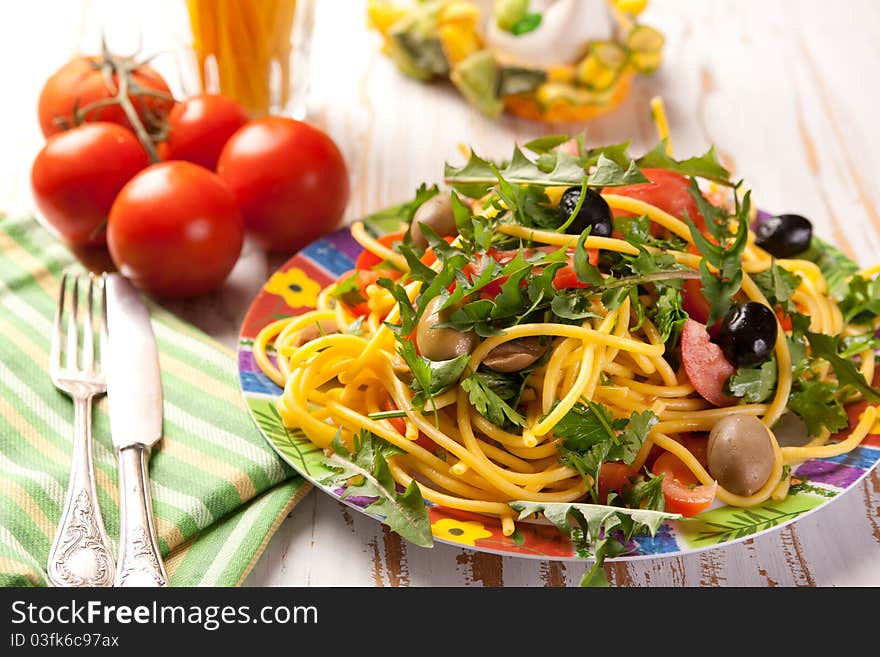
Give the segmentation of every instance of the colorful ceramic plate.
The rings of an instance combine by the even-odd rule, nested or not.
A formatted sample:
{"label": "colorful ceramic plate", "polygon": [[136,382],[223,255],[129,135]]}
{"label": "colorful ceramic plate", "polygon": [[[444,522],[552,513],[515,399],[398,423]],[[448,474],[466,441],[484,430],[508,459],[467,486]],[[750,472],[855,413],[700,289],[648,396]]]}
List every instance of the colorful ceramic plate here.
{"label": "colorful ceramic plate", "polygon": [[[297,254],[272,275],[249,309],[241,331],[238,354],[240,384],[250,412],[268,442],[285,461],[328,494],[340,499],[343,490],[329,488],[318,483],[329,472],[321,463],[324,454],[306,438],[284,428],[274,402],[282,390],[261,373],[252,356],[252,340],[264,326],[277,319],[311,310],[321,289],[352,268],[361,248],[345,229],[313,243]],[[781,527],[825,505],[861,480],[880,460],[880,434],[871,434],[854,451],[839,457],[808,461],[795,468],[794,475],[801,481],[783,501],[771,501],[750,509],[721,506],[709,510],[692,519],[664,524],[653,538],[639,537],[635,552],[617,559],[634,559],[682,553],[729,544]],[[558,560],[576,560],[581,558],[569,540],[548,523],[518,523],[516,532],[510,537],[503,536],[499,519],[450,509],[427,502],[435,540],[503,555]],[[342,501],[363,513],[372,500],[353,497]],[[857,404],[849,408],[851,427],[864,406]],[[846,430],[837,439],[845,438]]]}

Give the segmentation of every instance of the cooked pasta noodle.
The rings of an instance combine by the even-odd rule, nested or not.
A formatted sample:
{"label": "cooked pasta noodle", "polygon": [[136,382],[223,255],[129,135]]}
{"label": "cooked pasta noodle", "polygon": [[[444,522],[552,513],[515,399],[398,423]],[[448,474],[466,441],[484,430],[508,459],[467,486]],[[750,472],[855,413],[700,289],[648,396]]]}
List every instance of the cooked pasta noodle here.
{"label": "cooked pasta noodle", "polygon": [[[500,424],[479,411],[460,382],[421,406],[413,401],[418,391],[409,385],[394,330],[402,321],[403,307],[384,286],[371,282],[362,288],[366,305],[356,331],[320,335],[300,344],[301,332],[325,320],[336,320],[338,327],[352,326],[358,315],[334,293],[335,283],[319,295],[316,310],[267,324],[254,341],[254,352],[260,368],[284,389],[277,405],[285,426],[301,429],[316,446],[326,449],[337,434],[349,445],[357,432],[367,429],[404,452],[388,460],[391,474],[402,487],[416,481],[426,499],[450,508],[500,516],[505,534],[514,532],[514,515],[507,501],[568,502],[583,500],[594,481],[557,455],[563,440],[553,432],[573,409],[594,401],[606,407],[615,419],[650,410],[657,417],[628,466],[640,472],[658,451],[676,456],[700,486],[710,487],[723,504],[747,507],[787,495],[791,481],[790,465],[809,459],[843,454],[858,446],[877,420],[877,407],[868,406],[847,438],[831,444],[827,429],[801,447],[779,446],[771,429],[788,410],[793,388],[791,330],[779,328],[772,348],[775,376],[772,395],[761,403],[732,402],[719,406],[702,395],[657,325],[635,308],[656,302],[649,292],[638,303],[629,295],[610,309],[598,298],[591,301],[590,312],[581,322],[524,321],[483,337],[469,352],[465,372],[485,371],[487,359],[501,347],[532,339],[547,343],[546,353],[527,374],[515,410],[522,418],[521,426]],[[680,238],[681,248],[638,247],[620,237],[578,236],[506,222],[495,224],[495,231],[539,250],[543,246],[573,250],[579,248],[629,256],[663,251],[686,272],[699,269],[703,258],[693,249],[694,239],[686,222],[654,204],[611,191],[601,193],[612,210],[643,217],[665,234]],[[692,440],[731,415],[758,419],[767,427],[773,464],[762,485],[749,494],[740,494],[717,483]],[[819,267],[809,260],[796,258],[774,259],[757,245],[751,232],[743,252],[740,298],[773,308],[758,282],[774,265],[799,276],[791,301],[809,317],[811,331],[834,336],[850,328]],[[401,270],[405,295],[416,307],[425,285],[407,277],[410,262],[399,252],[374,238],[361,223],[355,223],[351,234],[375,259]],[[857,353],[859,370],[868,382],[874,377],[873,344]],[[834,382],[832,368],[818,367],[811,376]],[[439,261],[430,266],[440,272]]]}

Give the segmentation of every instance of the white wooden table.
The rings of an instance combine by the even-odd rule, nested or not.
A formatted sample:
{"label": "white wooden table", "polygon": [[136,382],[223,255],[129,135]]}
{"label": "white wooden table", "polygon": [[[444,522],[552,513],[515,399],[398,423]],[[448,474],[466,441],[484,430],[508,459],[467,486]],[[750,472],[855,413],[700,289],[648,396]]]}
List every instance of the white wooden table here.
{"label": "white wooden table", "polygon": [[[812,219],[818,231],[865,265],[880,255],[880,124],[875,117],[880,95],[876,82],[880,59],[880,4],[867,0],[829,3],[822,1],[652,0],[644,20],[667,34],[666,61],[656,77],[638,81],[621,111],[586,126],[590,144],[633,139],[635,153],[655,142],[646,102],[652,95],[664,96],[677,155],[694,155],[715,142],[724,162],[754,190],[753,197],[766,210],[798,212]],[[458,143],[471,144],[478,153],[507,156],[513,142],[556,131],[523,120],[486,121],[445,85],[426,86],[403,78],[378,52],[378,38],[366,32],[362,0],[319,0],[311,69],[310,118],[334,137],[347,157],[353,184],[347,220],[409,197],[421,181],[439,181],[444,160],[458,157]],[[377,523],[313,491],[287,519],[247,581],[249,585],[378,586],[575,586],[584,565],[508,558],[439,545],[430,550],[409,546]],[[31,208],[28,187],[29,164],[42,143],[35,117],[36,98],[43,81],[74,50],[95,51],[103,27],[113,48],[132,51],[141,35],[145,52],[167,51],[155,61],[160,70],[175,78],[172,51],[185,40],[183,0],[113,1],[33,1],[0,4],[0,55],[4,92],[0,126],[0,207],[13,211]],[[606,566],[611,585],[822,586],[880,585],[880,475],[875,471],[838,500],[790,526],[729,547],[682,556]],[[238,265],[222,290],[205,298],[173,305],[174,310],[232,347],[249,302],[279,262],[248,244]]]}

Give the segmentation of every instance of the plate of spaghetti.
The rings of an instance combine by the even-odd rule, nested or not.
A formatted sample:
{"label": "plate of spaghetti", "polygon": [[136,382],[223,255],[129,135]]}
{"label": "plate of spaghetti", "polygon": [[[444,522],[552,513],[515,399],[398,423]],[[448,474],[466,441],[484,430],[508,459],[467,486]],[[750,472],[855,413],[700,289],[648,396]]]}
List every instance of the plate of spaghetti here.
{"label": "plate of spaghetti", "polygon": [[308,246],[272,275],[245,318],[239,348],[240,381],[250,410],[267,440],[289,464],[329,494],[385,523],[415,545],[428,546],[437,540],[495,553],[545,559],[592,560],[588,581],[604,560],[643,558],[721,546],[779,527],[825,505],[859,481],[880,459],[874,374],[880,299],[879,268],[865,270],[813,233],[811,223],[801,215],[759,213],[741,182],[734,182],[712,151],[677,161],[665,140],[639,158],[630,157],[627,144],[590,148],[582,140],[559,136],[527,142],[502,164],[471,154],[464,166],[446,166],[443,187],[423,185],[411,200],[378,213]]}

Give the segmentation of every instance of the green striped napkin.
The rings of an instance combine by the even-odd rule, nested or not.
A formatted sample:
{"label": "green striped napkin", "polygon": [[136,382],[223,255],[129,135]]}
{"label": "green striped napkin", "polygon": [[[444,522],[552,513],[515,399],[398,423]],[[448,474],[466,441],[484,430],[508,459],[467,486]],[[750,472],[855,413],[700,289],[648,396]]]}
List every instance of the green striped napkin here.
{"label": "green striped napkin", "polygon": [[[165,436],[151,455],[150,472],[154,510],[160,544],[172,586],[230,586],[242,583],[282,520],[310,488],[265,443],[245,409],[238,388],[234,354],[205,335],[155,305],[150,308],[159,347],[163,381]],[[73,407],[68,397],[54,388],[47,371],[50,336],[61,272],[75,261],[72,255],[31,217],[0,217],[0,586],[47,586],[46,561],[65,497],[71,454]],[[116,464],[109,433],[106,396],[101,398],[94,408],[94,454],[97,491],[106,527],[115,544],[119,532]]]}

